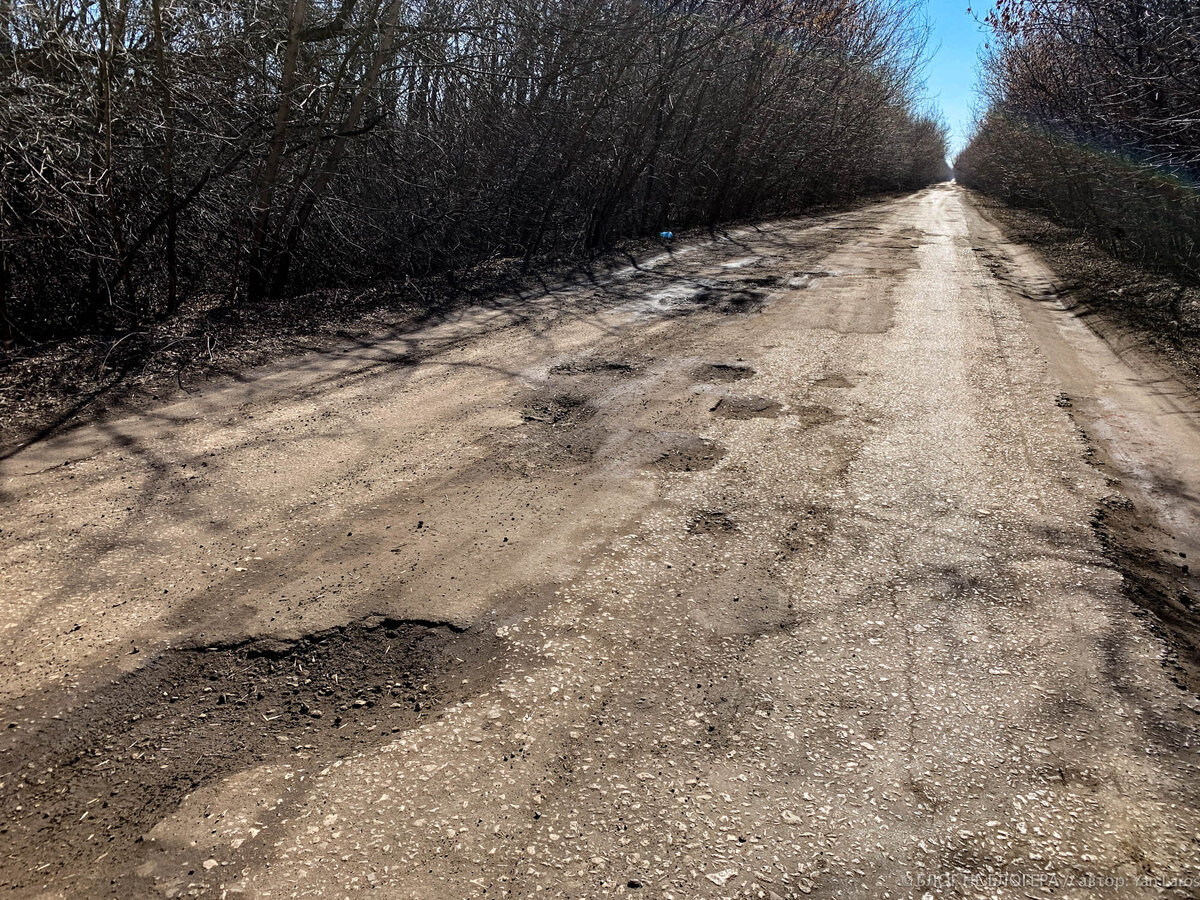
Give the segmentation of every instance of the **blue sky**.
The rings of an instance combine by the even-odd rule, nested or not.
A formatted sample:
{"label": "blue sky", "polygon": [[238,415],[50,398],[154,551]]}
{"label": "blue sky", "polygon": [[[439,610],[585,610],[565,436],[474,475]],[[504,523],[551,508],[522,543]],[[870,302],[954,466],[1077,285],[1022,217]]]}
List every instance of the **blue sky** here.
{"label": "blue sky", "polygon": [[[977,53],[986,36],[983,29],[967,11],[970,0],[927,0],[927,12],[932,28],[929,47],[932,57],[927,72],[927,92],[933,104],[941,110],[950,129],[950,154],[951,160],[964,144],[972,118]],[[990,0],[975,0],[972,6],[981,18],[990,8]]]}

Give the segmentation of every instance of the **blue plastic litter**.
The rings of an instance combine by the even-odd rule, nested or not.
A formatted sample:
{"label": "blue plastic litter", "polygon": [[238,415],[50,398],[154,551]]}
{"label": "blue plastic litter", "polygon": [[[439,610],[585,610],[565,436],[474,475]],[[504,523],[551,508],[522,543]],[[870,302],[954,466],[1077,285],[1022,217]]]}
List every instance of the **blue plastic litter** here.
{"label": "blue plastic litter", "polygon": [[659,233],[659,237],[663,239],[668,240],[672,239],[674,236],[673,232],[669,231],[664,231]]}

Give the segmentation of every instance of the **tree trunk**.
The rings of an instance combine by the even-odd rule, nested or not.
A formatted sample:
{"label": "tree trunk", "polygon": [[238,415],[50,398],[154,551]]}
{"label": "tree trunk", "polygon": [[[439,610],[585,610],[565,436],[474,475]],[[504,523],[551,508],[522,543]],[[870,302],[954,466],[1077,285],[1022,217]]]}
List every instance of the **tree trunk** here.
{"label": "tree trunk", "polygon": [[166,59],[166,40],[163,17],[162,0],[152,0],[152,10],[156,61],[159,81],[159,97],[165,132],[162,165],[162,172],[166,197],[166,241],[165,252],[167,272],[167,285],[166,314],[173,314],[178,307],[177,217],[174,170],[175,121],[173,99],[171,94],[170,75]]}
{"label": "tree trunk", "polygon": [[258,178],[259,186],[254,208],[254,223],[250,240],[247,292],[251,300],[263,299],[270,281],[268,270],[270,263],[267,239],[272,207],[287,139],[289,122],[292,114],[297,77],[296,73],[299,50],[307,9],[307,0],[292,0],[288,40],[285,47],[279,97],[268,154]]}

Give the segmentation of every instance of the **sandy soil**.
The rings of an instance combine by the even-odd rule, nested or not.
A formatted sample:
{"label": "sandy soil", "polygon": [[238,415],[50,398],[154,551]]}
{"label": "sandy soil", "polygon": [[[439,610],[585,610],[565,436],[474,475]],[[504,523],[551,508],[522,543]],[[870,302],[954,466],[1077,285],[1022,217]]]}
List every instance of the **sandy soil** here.
{"label": "sandy soil", "polygon": [[1194,396],[1144,359],[1100,339],[1063,308],[1051,273],[974,212],[960,189],[944,186],[846,213],[772,224],[654,257],[595,283],[565,285],[424,329],[310,354],[177,403],[141,408],[35,444],[0,463],[5,514],[0,537],[1,620],[12,660],[0,691],[5,736],[0,748],[0,883],[11,896],[343,897],[364,889],[385,897],[602,897],[1196,896],[1200,877],[1195,685],[1188,657],[1200,473],[1200,418]]}
{"label": "sandy soil", "polygon": [[1095,235],[1057,223],[1037,211],[1007,206],[982,193],[967,190],[972,207],[988,221],[998,226],[1012,241],[1035,249],[1038,257],[1055,271],[1060,300],[1079,318],[1123,348],[1139,345],[1152,350],[1155,365],[1168,368],[1191,385],[1200,384],[1200,284],[1187,284],[1171,277],[1169,273],[1149,269],[1135,258],[1120,256],[1102,246]]}

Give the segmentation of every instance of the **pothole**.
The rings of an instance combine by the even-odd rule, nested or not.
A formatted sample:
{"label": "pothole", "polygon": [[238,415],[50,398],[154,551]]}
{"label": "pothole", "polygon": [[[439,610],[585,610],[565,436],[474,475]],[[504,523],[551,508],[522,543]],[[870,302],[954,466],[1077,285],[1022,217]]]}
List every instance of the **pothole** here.
{"label": "pothole", "polygon": [[761,397],[722,397],[709,411],[720,417],[732,419],[775,418],[780,414],[782,408],[780,404],[767,398]]}
{"label": "pothole", "polygon": [[549,375],[581,375],[604,374],[622,375],[633,374],[637,371],[634,365],[626,362],[594,358],[583,358],[556,365],[549,370]]}
{"label": "pothole", "polygon": [[553,425],[575,424],[589,418],[592,412],[585,398],[568,395],[560,395],[551,397],[537,397],[526,404],[521,414],[524,421]]}
{"label": "pothole", "polygon": [[854,387],[854,383],[850,381],[842,375],[835,374],[825,376],[816,380],[813,384],[817,387],[826,388],[846,389]]}
{"label": "pothole", "polygon": [[724,510],[698,510],[693,516],[688,527],[689,534],[725,534],[739,530],[736,523]]}
{"label": "pothole", "polygon": [[811,405],[794,408],[789,414],[802,425],[812,427],[829,424],[838,420],[844,418],[825,406]]}
{"label": "pothole", "polygon": [[733,314],[754,312],[763,306],[766,296],[762,291],[744,287],[749,282],[744,278],[732,283],[709,279],[674,283],[647,295],[644,299],[635,301],[625,307],[635,314],[662,317],[684,316],[704,312],[723,314]]}
{"label": "pothole", "polygon": [[701,471],[713,468],[726,454],[726,449],[717,442],[703,438],[690,436],[681,439],[674,445],[662,451],[650,464],[652,468],[666,472],[682,472]]}
{"label": "pothole", "polygon": [[755,370],[749,366],[738,363],[709,363],[701,366],[696,370],[696,377],[702,381],[717,382],[729,382],[749,378],[755,374]]}
{"label": "pothole", "polygon": [[1122,577],[1122,588],[1139,617],[1164,640],[1162,664],[1168,675],[1178,686],[1191,693],[1200,692],[1200,646],[1197,601],[1200,597],[1200,578],[1185,553],[1181,553],[1174,537],[1162,529],[1128,497],[1113,495],[1103,499],[1092,518],[1092,528],[1107,556]]}
{"label": "pothole", "polygon": [[762,307],[766,298],[765,294],[760,291],[745,289],[736,290],[709,290],[700,295],[697,299],[704,304],[706,308],[724,314],[734,314],[754,312]]}
{"label": "pothole", "polygon": [[602,417],[598,417],[598,410],[587,398],[571,394],[543,395],[531,397],[520,412],[525,427],[494,437],[491,458],[493,462],[503,461],[517,471],[527,471],[530,465],[560,469],[573,469],[590,461],[606,439],[607,430]]}
{"label": "pothole", "polygon": [[486,690],[503,671],[497,660],[504,642],[491,631],[462,631],[445,624],[394,620],[375,616],[295,641],[253,640],[226,646],[168,650],[142,668],[92,692],[74,710],[46,709],[38,719],[10,724],[0,756],[6,774],[0,782],[1,833],[6,847],[0,877],[11,889],[39,884],[52,872],[86,873],[99,884],[128,876],[127,866],[142,836],[195,789],[243,769],[288,758],[335,759],[434,717],[442,707]]}

